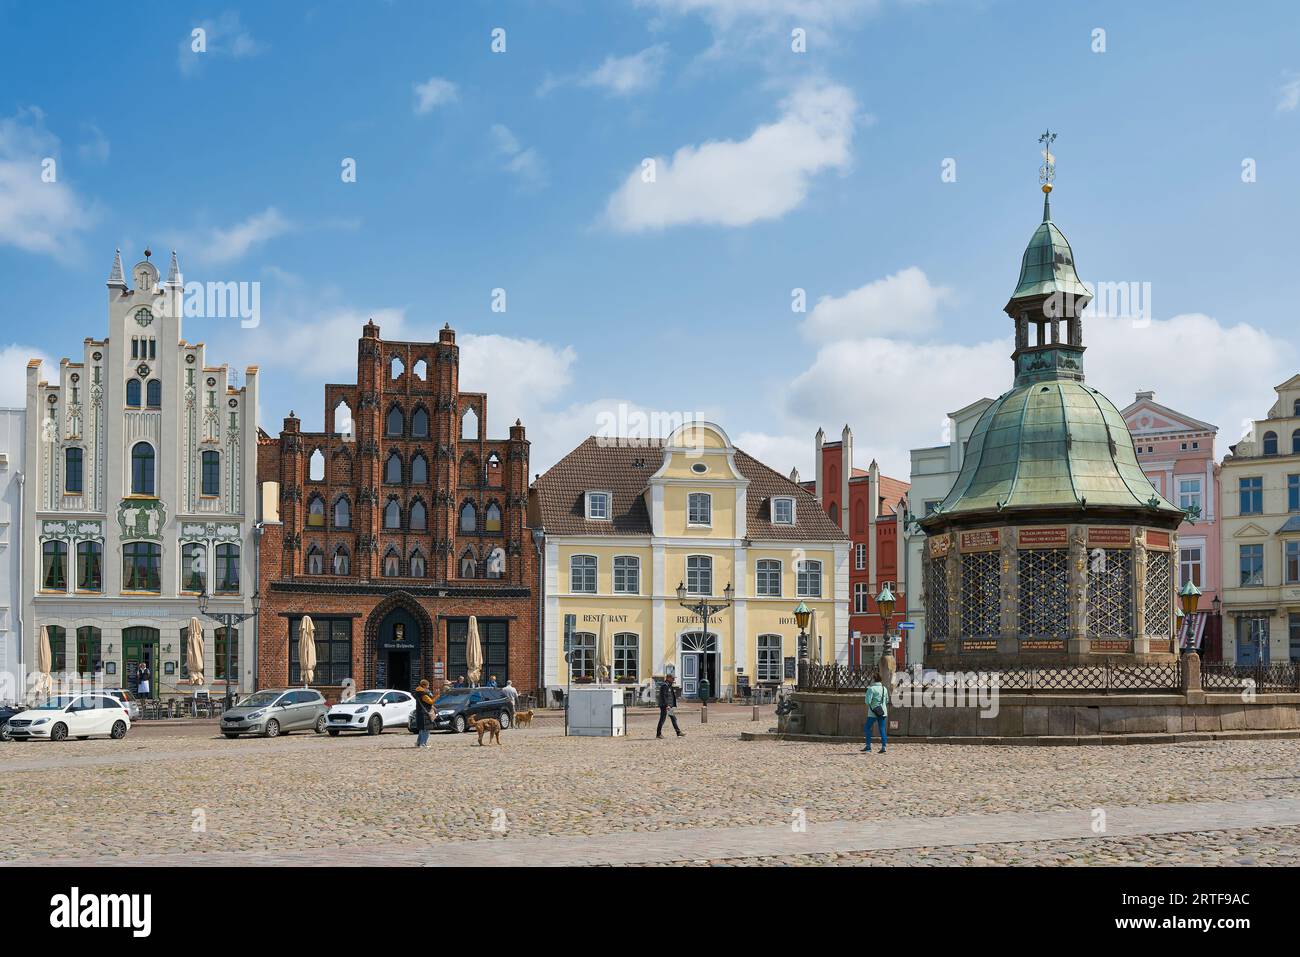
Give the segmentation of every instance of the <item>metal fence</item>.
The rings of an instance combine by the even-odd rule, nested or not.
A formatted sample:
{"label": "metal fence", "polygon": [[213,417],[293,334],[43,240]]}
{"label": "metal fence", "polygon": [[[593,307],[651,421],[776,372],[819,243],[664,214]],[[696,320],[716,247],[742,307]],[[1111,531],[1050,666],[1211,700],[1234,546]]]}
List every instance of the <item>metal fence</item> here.
{"label": "metal fence", "polygon": [[1208,692],[1239,692],[1249,690],[1272,693],[1291,692],[1300,692],[1300,668],[1296,663],[1289,662],[1268,665],[1240,666],[1228,663],[1206,663],[1202,665],[1202,689]]}
{"label": "metal fence", "polygon": [[[921,681],[922,686],[943,686],[975,688],[996,685],[1001,692],[1031,694],[1091,692],[1108,693],[1169,693],[1181,691],[1181,661],[1164,664],[1117,664],[1108,660],[1094,665],[1037,668],[1021,667],[994,670],[932,674]],[[870,683],[874,669],[855,668],[838,664],[809,664],[802,669],[798,690],[810,692],[861,692]],[[916,682],[909,672],[899,672],[895,679],[895,687],[910,688]]]}

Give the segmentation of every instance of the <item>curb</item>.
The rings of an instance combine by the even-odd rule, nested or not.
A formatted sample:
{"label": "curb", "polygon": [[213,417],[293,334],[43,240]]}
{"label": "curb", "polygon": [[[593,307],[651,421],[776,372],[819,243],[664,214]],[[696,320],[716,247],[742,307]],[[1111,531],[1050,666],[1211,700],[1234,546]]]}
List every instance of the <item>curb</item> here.
{"label": "curb", "polygon": [[[926,737],[890,736],[889,744],[983,745],[988,746],[1075,746],[1173,744],[1195,742],[1251,740],[1285,740],[1300,739],[1300,729],[1270,730],[1078,736],[978,737]],[[860,744],[864,739],[858,736],[829,736],[783,733],[741,732],[741,741],[785,741],[799,743],[840,744]]]}

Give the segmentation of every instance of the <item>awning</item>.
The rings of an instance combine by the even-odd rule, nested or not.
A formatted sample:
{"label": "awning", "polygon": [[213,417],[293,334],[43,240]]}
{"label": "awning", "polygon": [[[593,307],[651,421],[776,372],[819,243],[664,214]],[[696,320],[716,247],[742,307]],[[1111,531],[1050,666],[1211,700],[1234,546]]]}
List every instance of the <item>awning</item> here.
{"label": "awning", "polygon": [[1208,612],[1197,612],[1189,616],[1185,617],[1182,624],[1180,634],[1180,647],[1184,653],[1195,651],[1199,654],[1202,647],[1202,643],[1209,614]]}

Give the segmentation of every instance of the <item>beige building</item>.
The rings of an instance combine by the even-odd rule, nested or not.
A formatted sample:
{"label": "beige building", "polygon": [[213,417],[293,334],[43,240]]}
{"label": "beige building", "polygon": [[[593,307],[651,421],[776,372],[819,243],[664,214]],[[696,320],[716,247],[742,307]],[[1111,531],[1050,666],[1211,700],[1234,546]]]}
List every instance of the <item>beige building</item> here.
{"label": "beige building", "polygon": [[[566,636],[572,649],[573,682],[597,680],[599,648],[604,647],[612,682],[635,685],[672,671],[686,696],[695,696],[706,677],[712,697],[726,696],[739,686],[778,685],[785,679],[785,659],[799,656],[794,610],[801,601],[813,612],[810,660],[846,660],[849,606],[849,539],[806,490],[734,447],[720,426],[691,422],[661,441],[588,439],[536,481],[531,491],[530,524],[544,536],[544,582],[541,650],[548,688],[563,688],[570,680],[564,654]],[[703,602],[719,607],[707,619],[681,605],[680,587],[688,604]]]}
{"label": "beige building", "polygon": [[1231,448],[1221,467],[1222,510],[1223,658],[1244,666],[1300,660],[1300,374],[1276,387],[1277,399],[1265,419],[1257,420],[1247,436]]}

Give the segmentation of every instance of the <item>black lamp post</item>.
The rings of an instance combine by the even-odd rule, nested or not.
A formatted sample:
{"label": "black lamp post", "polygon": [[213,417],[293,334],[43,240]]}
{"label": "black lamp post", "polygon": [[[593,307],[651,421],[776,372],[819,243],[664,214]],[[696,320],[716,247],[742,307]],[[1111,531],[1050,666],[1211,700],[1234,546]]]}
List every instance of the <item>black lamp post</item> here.
{"label": "black lamp post", "polygon": [[885,646],[882,650],[882,656],[890,647],[890,626],[896,605],[896,600],[887,582],[885,583],[880,594],[876,598],[877,607],[882,621],[882,635]]}
{"label": "black lamp post", "polygon": [[1184,625],[1191,633],[1193,617],[1196,613],[1199,600],[1202,594],[1201,590],[1189,578],[1179,593],[1181,608],[1184,618]]}
{"label": "black lamp post", "polygon": [[200,613],[210,620],[220,623],[225,630],[226,643],[225,668],[225,688],[224,709],[232,708],[231,679],[232,663],[233,629],[244,621],[257,615],[260,609],[260,592],[256,590],[251,599],[252,612],[209,612],[209,596],[206,589],[199,595],[198,606]]}
{"label": "black lamp post", "polygon": [[[701,632],[702,640],[707,648],[708,621],[711,616],[726,609],[732,605],[734,598],[734,587],[729,583],[724,590],[722,602],[712,602],[707,595],[702,595],[692,601],[688,596],[688,591],[684,583],[680,583],[676,590],[680,606],[693,612],[700,617],[702,624]],[[707,707],[707,697],[702,699]]]}

